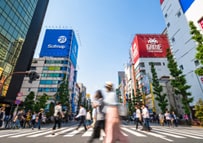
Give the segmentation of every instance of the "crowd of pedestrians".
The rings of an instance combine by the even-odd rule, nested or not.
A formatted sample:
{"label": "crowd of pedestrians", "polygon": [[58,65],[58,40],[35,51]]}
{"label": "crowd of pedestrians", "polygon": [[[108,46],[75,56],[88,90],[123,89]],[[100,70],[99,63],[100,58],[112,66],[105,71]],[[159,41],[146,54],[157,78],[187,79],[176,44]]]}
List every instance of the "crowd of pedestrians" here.
{"label": "crowd of pedestrians", "polygon": [[[79,124],[77,126],[76,130],[78,130],[82,124],[86,132],[90,128],[94,128],[91,136],[86,143],[92,143],[95,139],[99,139],[101,137],[101,133],[102,129],[105,132],[104,143],[115,143],[118,141],[121,143],[128,143],[129,141],[127,137],[121,132],[120,123],[121,125],[121,118],[119,112],[119,108],[120,104],[118,101],[116,93],[111,82],[106,82],[105,87],[106,91],[104,95],[100,89],[95,92],[94,98],[91,105],[93,110],[86,110],[84,106],[81,103],[78,113],[74,118],[75,120],[79,120]],[[170,112],[167,109],[165,113],[160,113],[156,115],[151,116],[149,111],[146,105],[142,104],[136,104],[134,110],[132,118],[134,123],[137,130],[140,124],[141,130],[146,131],[151,131],[150,123],[151,121],[156,122],[162,126],[174,127],[178,127],[178,119],[174,111]],[[44,120],[45,115],[43,108],[37,113],[29,110],[26,112],[22,109],[17,112],[13,114],[13,116],[6,117],[5,113],[5,109],[3,106],[0,110],[0,127],[7,127],[9,119],[12,124],[11,128],[32,128],[32,129],[36,128],[41,129],[41,125]],[[62,110],[62,106],[60,102],[57,102],[54,108],[53,121],[54,123],[52,129],[53,130],[52,135],[54,135],[56,131],[56,128],[60,129],[62,121],[66,116]],[[184,119],[187,120],[188,116],[184,114]]]}

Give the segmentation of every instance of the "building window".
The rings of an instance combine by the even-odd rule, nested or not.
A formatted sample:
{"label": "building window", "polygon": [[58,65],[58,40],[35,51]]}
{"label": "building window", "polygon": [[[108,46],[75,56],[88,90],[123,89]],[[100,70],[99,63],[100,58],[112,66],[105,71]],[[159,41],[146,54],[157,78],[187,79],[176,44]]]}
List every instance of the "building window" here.
{"label": "building window", "polygon": [[171,39],[173,43],[175,42],[175,38],[174,37]]}
{"label": "building window", "polygon": [[168,21],[167,26],[168,27],[170,27],[170,23]]}
{"label": "building window", "polygon": [[163,61],[163,66],[165,66],[165,63]]}
{"label": "building window", "polygon": [[145,67],[145,64],[143,62],[138,65],[141,67]]}
{"label": "building window", "polygon": [[180,17],[181,15],[181,11],[178,11],[177,16]]}
{"label": "building window", "polygon": [[167,16],[167,12],[165,15],[165,18],[167,18],[168,14]]}
{"label": "building window", "polygon": [[[161,66],[161,63],[159,62],[153,62],[154,66]],[[149,64],[151,67],[152,62],[150,62]]]}
{"label": "building window", "polygon": [[194,62],[195,66],[199,66],[200,64],[198,60],[195,60]]}
{"label": "building window", "polygon": [[179,67],[182,71],[184,69],[183,65],[180,65]]}
{"label": "building window", "polygon": [[146,71],[144,70],[140,70],[140,74],[142,75],[146,75]]}
{"label": "building window", "polygon": [[36,67],[32,66],[31,66],[30,70],[36,70]]}

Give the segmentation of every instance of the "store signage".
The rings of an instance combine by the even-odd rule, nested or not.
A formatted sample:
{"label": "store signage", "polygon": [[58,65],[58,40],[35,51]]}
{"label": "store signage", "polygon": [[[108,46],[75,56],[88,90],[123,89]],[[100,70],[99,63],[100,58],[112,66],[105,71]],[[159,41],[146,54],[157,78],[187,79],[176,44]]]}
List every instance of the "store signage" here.
{"label": "store signage", "polygon": [[161,47],[161,43],[160,45],[157,39],[156,41],[156,38],[149,38],[149,39],[146,45],[146,48],[148,52],[163,52]]}
{"label": "store signage", "polygon": [[203,29],[203,19],[202,17],[199,21],[199,23],[202,29]]}

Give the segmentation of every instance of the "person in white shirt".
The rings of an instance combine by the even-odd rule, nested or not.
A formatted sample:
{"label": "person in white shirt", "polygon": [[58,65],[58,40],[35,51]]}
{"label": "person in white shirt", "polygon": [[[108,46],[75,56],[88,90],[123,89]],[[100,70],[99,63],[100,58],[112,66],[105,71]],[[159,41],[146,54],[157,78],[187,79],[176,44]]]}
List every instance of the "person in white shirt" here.
{"label": "person in white shirt", "polygon": [[150,118],[149,113],[149,111],[145,105],[143,103],[142,108],[142,115],[144,123],[143,129],[142,130],[150,131],[151,129],[149,123]]}
{"label": "person in white shirt", "polygon": [[138,124],[139,122],[141,126],[143,126],[142,123],[142,118],[141,111],[139,105],[136,105],[135,107],[136,111],[135,112],[136,116],[135,117],[136,129],[138,129]]}
{"label": "person in white shirt", "polygon": [[81,105],[80,104],[80,109],[78,115],[74,118],[79,118],[80,116],[80,122],[77,128],[76,129],[77,131],[82,124],[83,124],[83,125],[85,129],[86,132],[87,130],[87,128],[85,123],[86,117],[86,109]]}
{"label": "person in white shirt", "polygon": [[87,128],[89,128],[91,124],[91,115],[90,110],[88,110],[86,116],[86,122]]}
{"label": "person in white shirt", "polygon": [[57,103],[54,109],[54,123],[52,135],[56,134],[54,132],[54,131],[56,128],[56,124],[58,124],[58,129],[61,128],[61,121],[64,116],[62,111],[62,107],[60,102],[57,102]]}

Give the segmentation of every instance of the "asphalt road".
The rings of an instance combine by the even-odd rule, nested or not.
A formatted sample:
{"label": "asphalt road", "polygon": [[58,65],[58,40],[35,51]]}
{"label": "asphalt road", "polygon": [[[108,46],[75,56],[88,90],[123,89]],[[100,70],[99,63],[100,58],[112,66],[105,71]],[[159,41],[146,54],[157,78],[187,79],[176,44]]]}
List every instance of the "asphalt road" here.
{"label": "asphalt road", "polygon": [[[52,128],[51,130],[52,125],[43,126],[41,130],[35,129],[33,130],[29,128],[30,129],[18,129],[0,130],[0,143],[70,143],[85,143],[91,135],[93,129],[89,129],[89,130],[85,132],[83,127],[79,127],[81,128],[79,130],[75,130],[76,126],[76,124],[71,124],[73,125],[65,125],[60,129],[56,130],[56,131],[55,135],[52,135]],[[129,138],[130,143],[171,143],[169,142],[176,143],[203,143],[203,128],[193,127],[186,127],[180,126],[176,128],[163,127],[159,126],[152,126],[152,131],[148,132],[140,130],[141,129],[136,130],[134,125],[121,125],[122,130],[123,134]],[[103,141],[103,137],[101,135],[100,139],[96,140],[95,139],[95,143],[100,143]],[[105,132],[102,132],[102,135],[105,136]]]}

